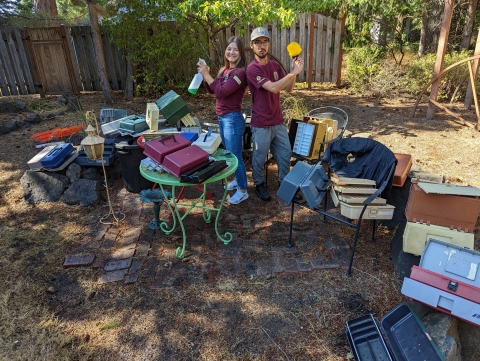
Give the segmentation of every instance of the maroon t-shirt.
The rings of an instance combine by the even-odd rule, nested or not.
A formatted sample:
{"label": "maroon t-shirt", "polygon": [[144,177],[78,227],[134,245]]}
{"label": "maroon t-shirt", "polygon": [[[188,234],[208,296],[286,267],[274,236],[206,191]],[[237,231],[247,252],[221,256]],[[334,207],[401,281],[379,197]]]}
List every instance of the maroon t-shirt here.
{"label": "maroon t-shirt", "polygon": [[261,87],[265,82],[270,81],[274,82],[282,79],[285,75],[283,70],[279,63],[273,60],[269,60],[265,65],[253,59],[247,68],[247,80],[250,91],[252,95],[252,103],[253,101],[252,112],[251,125],[255,127],[265,128],[283,123],[284,121],[280,105],[280,92],[274,94]]}
{"label": "maroon t-shirt", "polygon": [[246,90],[247,83],[245,70],[242,68],[237,68],[233,69],[225,69],[222,73],[218,75],[210,85],[204,82],[206,88],[209,93],[214,93],[216,96],[216,111],[217,115],[224,115],[233,112],[241,111],[243,98]]}

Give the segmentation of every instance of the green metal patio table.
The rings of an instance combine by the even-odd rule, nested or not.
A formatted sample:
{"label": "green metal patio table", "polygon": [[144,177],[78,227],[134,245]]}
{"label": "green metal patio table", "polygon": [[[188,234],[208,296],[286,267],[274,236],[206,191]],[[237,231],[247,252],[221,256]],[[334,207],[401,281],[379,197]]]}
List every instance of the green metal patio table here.
{"label": "green metal patio table", "polygon": [[[223,206],[226,198],[227,192],[226,185],[219,205],[215,208],[215,203],[211,206],[206,203],[207,189],[207,184],[222,181],[227,185],[227,177],[234,173],[238,166],[238,160],[234,155],[220,148],[211,156],[217,160],[225,160],[229,166],[220,172],[209,178],[199,185],[204,189],[201,195],[190,203],[184,203],[176,199],[176,187],[198,186],[198,184],[186,183],[182,183],[179,178],[168,172],[162,172],[152,171],[140,164],[140,172],[143,177],[153,182],[158,184],[170,211],[172,215],[172,222],[171,227],[166,220],[160,223],[160,229],[167,235],[171,234],[176,228],[178,223],[182,231],[183,241],[182,246],[176,249],[176,258],[183,259],[185,251],[187,236],[183,221],[194,208],[201,208],[203,218],[206,223],[212,222],[212,212],[216,212],[215,223],[215,231],[218,238],[225,244],[232,242],[233,236],[230,232],[225,232],[222,238],[219,232],[218,227],[218,223]],[[171,186],[171,197],[167,197],[166,186]],[[180,212],[179,207],[188,207],[182,214]]]}

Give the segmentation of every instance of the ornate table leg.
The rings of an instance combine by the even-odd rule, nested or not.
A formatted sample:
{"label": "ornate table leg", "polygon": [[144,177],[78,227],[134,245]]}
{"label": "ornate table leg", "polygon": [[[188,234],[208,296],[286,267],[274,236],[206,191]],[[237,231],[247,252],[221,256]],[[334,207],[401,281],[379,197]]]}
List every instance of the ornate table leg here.
{"label": "ornate table leg", "polygon": [[[225,244],[227,244],[231,242],[233,238],[233,235],[229,232],[225,232],[224,237],[220,236],[218,228],[218,223],[221,212],[222,209],[226,198],[227,192],[227,188],[225,185],[224,189],[224,193],[218,209],[215,221],[215,230],[218,238]],[[227,182],[228,183],[226,178],[223,180],[226,186]],[[203,186],[206,187],[206,185]]]}

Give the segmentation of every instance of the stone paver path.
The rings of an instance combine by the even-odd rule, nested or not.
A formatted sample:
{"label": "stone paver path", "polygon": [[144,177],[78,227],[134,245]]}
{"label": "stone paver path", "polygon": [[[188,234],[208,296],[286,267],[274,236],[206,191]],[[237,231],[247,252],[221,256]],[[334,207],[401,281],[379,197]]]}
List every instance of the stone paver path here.
{"label": "stone paver path", "polygon": [[[209,225],[204,222],[200,210],[194,210],[184,221],[187,232],[187,246],[184,260],[175,258],[175,249],[182,244],[181,231],[179,227],[170,235],[166,236],[161,230],[152,230],[146,225],[153,218],[153,204],[142,203],[139,196],[122,189],[113,200],[114,207],[125,214],[125,220],[116,225],[105,225],[98,222],[101,216],[108,213],[108,207],[104,206],[103,213],[92,214],[85,228],[85,233],[78,246],[67,255],[63,267],[83,267],[98,268],[102,270],[98,280],[99,284],[114,282],[134,283],[140,279],[154,289],[170,289],[191,284],[213,282],[219,277],[246,277],[251,279],[255,277],[270,277],[275,274],[308,272],[328,268],[347,268],[351,248],[340,234],[338,222],[322,223],[321,216],[306,209],[299,208],[295,213],[294,247],[287,247],[290,213],[290,207],[275,197],[272,190],[272,201],[262,202],[252,193],[246,202],[255,202],[259,210],[258,214],[243,214],[242,205],[225,205],[219,223],[221,235],[228,230],[234,237],[230,244],[224,245],[216,236],[214,229],[214,217]],[[278,211],[273,219],[260,211],[266,207],[275,207]],[[186,199],[198,197],[198,191],[189,186],[184,195]],[[171,220],[166,206],[162,205],[160,219]],[[221,194],[221,184],[214,184],[209,191]]]}

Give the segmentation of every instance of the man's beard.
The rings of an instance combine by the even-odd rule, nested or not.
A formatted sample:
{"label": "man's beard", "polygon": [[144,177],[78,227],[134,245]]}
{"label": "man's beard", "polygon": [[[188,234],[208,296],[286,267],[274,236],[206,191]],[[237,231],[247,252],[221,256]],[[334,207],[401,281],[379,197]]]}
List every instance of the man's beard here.
{"label": "man's beard", "polygon": [[261,59],[266,58],[268,54],[268,52],[264,52],[266,53],[263,55],[257,54],[259,53],[254,52],[256,56],[257,56]]}

